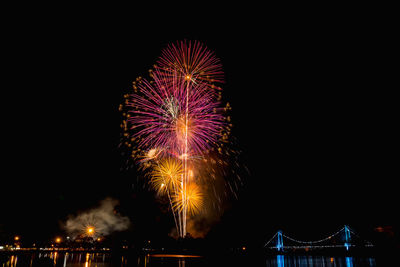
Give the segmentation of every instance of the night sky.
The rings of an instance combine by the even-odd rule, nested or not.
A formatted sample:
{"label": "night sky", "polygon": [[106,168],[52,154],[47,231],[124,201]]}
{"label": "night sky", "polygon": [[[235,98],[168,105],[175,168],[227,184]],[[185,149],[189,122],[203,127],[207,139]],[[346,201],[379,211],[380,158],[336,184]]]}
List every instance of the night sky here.
{"label": "night sky", "polygon": [[[88,15],[84,12],[75,15],[56,13],[21,21],[16,18],[8,22],[16,28],[7,31],[6,65],[2,87],[2,170],[0,235],[4,238],[17,234],[33,239],[47,239],[63,233],[60,224],[71,214],[96,206],[98,202],[108,196],[120,200],[120,212],[132,219],[131,234],[151,238],[158,235],[167,235],[170,229],[162,224],[169,215],[161,212],[151,192],[141,188],[135,168],[128,169],[119,147],[121,115],[118,110],[124,94],[130,92],[132,82],[139,76],[147,77],[149,68],[154,64],[167,44],[184,39],[201,41],[221,59],[227,80],[223,87],[223,98],[232,105],[233,134],[241,151],[240,163],[249,170],[238,193],[238,199],[230,202],[220,220],[209,232],[213,237],[234,242],[248,242],[268,239],[279,229],[305,240],[326,236],[347,224],[360,231],[371,231],[378,226],[399,226],[396,217],[396,191],[398,140],[398,116],[395,112],[395,72],[392,63],[392,51],[385,38],[385,34],[374,22],[331,16],[285,18],[256,15],[246,19],[237,14],[224,17],[211,13],[204,23],[194,14],[192,19],[188,13],[182,21],[176,17],[167,20],[135,17],[141,10],[136,10],[130,17],[129,12],[111,18],[101,14]],[[185,23],[191,19],[196,23]]]}

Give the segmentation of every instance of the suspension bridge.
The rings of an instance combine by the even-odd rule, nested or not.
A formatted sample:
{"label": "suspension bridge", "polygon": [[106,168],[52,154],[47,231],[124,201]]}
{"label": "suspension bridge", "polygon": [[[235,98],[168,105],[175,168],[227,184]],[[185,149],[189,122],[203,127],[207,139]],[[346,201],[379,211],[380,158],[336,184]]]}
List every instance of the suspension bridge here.
{"label": "suspension bridge", "polygon": [[286,235],[281,231],[277,231],[273,237],[269,241],[265,243],[264,247],[268,249],[274,250],[278,252],[284,252],[284,251],[301,249],[308,250],[324,249],[335,248],[342,248],[347,251],[353,248],[360,248],[373,247],[372,243],[363,239],[350,228],[350,227],[346,225],[338,231],[322,239],[313,241],[303,241],[295,239]]}

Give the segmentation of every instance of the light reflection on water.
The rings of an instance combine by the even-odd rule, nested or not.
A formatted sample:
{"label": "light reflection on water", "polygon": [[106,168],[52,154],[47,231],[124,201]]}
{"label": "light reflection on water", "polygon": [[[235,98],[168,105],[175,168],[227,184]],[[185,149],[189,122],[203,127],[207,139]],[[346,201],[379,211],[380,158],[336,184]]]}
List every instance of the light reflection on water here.
{"label": "light reflection on water", "polygon": [[[161,266],[166,267],[191,267],[214,266],[249,266],[250,259],[236,261],[231,259],[226,261],[218,258],[218,262],[213,260],[202,258],[154,258],[143,255],[139,256],[135,255],[127,256],[113,256],[107,253],[68,253],[50,252],[48,253],[30,253],[6,256],[0,254],[0,267],[18,267],[27,266],[32,267],[39,266],[43,267],[48,266],[56,267],[60,266],[65,267],[111,267],[115,266],[124,267],[132,266],[139,267],[157,267]],[[311,256],[283,255],[272,256],[266,259],[262,265],[260,261],[257,265],[250,264],[251,266],[278,267],[294,266],[307,267],[319,266],[334,267],[338,266],[349,267],[358,267],[365,266],[372,267],[376,266],[375,258],[345,257]]]}
{"label": "light reflection on water", "polygon": [[369,258],[347,257],[339,257],[317,256],[295,256],[277,255],[276,258],[271,258],[267,259],[266,264],[267,267],[271,267],[297,266],[302,266],[307,267],[316,266],[337,267],[335,266],[352,267],[358,267],[362,266],[369,267],[375,267],[376,263],[374,258]]}

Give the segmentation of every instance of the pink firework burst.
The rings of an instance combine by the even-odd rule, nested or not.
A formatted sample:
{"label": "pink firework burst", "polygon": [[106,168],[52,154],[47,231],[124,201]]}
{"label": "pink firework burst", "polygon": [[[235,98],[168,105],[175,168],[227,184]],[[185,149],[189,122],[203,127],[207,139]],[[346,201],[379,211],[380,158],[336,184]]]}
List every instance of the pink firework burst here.
{"label": "pink firework burst", "polygon": [[152,82],[145,80],[138,84],[138,94],[132,94],[129,100],[128,107],[130,107],[129,114],[127,121],[131,130],[135,129],[132,137],[137,139],[138,148],[147,151],[156,147],[166,153],[172,154],[179,157],[186,153],[183,149],[185,141],[187,140],[188,152],[189,156],[201,155],[213,145],[217,143],[222,133],[226,123],[220,105],[213,90],[209,90],[208,84],[202,83],[196,83],[189,81],[183,82],[179,74],[171,75],[159,70],[155,70],[153,75],[154,81]]}
{"label": "pink firework burst", "polygon": [[184,40],[185,41],[179,41],[175,44],[170,45],[162,51],[162,55],[157,62],[158,65],[167,75],[172,76],[178,75],[179,78],[183,78],[183,80],[189,80],[195,83],[203,83],[214,89],[220,88],[214,86],[214,83],[224,83],[224,75],[220,61],[214,54],[212,51],[208,50],[206,46],[197,41],[192,42]]}

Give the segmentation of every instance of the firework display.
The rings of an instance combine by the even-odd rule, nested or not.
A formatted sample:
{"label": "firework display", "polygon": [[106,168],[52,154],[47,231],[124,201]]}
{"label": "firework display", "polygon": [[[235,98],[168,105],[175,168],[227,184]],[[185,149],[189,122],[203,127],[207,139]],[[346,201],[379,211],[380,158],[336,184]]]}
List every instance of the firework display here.
{"label": "firework display", "polygon": [[168,198],[175,221],[177,231],[180,237],[184,237],[187,232],[187,219],[201,213],[204,208],[205,196],[210,187],[216,192],[214,185],[216,174],[221,172],[226,164],[228,158],[232,154],[227,145],[231,129],[230,117],[225,114],[230,110],[229,103],[223,106],[221,100],[221,88],[219,84],[223,83],[223,76],[222,65],[212,52],[199,42],[182,41],[170,45],[164,49],[153,70],[150,70],[150,79],[138,78],[133,83],[133,93],[125,95],[125,102],[119,107],[125,117],[121,125],[123,129],[123,143],[131,149],[131,157],[145,170],[149,185],[156,191],[158,196],[164,196]]}

